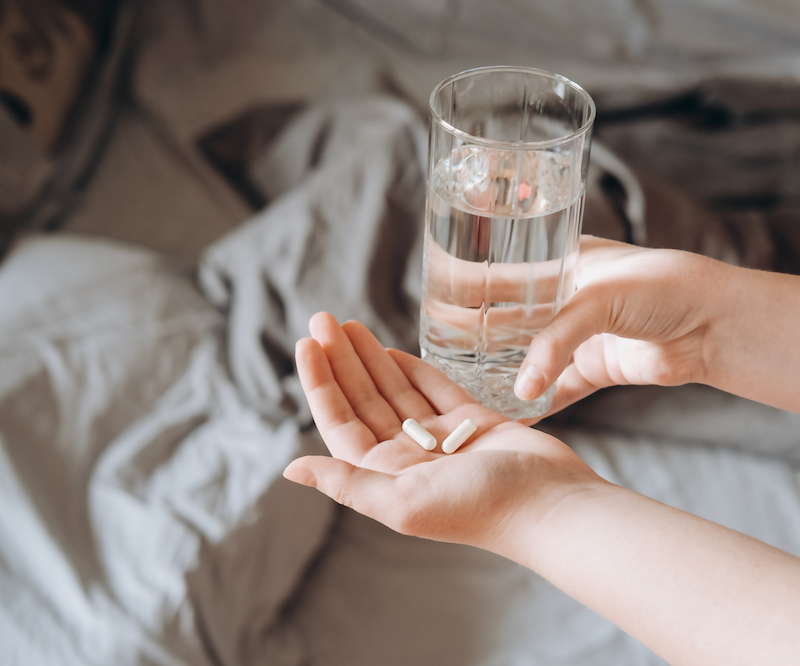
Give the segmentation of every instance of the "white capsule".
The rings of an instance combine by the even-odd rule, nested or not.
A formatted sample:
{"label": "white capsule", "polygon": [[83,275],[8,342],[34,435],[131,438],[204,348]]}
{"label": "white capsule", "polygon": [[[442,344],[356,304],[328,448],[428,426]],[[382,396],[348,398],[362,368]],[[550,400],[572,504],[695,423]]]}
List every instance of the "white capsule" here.
{"label": "white capsule", "polygon": [[434,450],[437,444],[436,438],[415,420],[412,418],[407,418],[402,425],[402,429],[423,448],[428,451]]}
{"label": "white capsule", "polygon": [[477,425],[470,419],[465,419],[444,441],[442,445],[442,449],[444,453],[449,454],[454,452],[459,449],[462,445],[477,429]]}

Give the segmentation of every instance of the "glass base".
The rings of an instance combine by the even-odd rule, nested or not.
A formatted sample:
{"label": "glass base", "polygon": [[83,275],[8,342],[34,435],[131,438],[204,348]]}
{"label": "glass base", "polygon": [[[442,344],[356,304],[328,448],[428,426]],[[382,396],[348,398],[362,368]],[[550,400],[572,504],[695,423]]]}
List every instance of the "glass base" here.
{"label": "glass base", "polygon": [[556,388],[555,383],[536,399],[529,401],[520,401],[514,393],[514,385],[516,378],[516,374],[491,375],[485,374],[481,376],[474,371],[462,372],[450,365],[443,362],[432,354],[423,354],[423,359],[430,364],[440,370],[453,381],[464,388],[477,400],[485,406],[490,408],[513,420],[539,417],[550,409]]}

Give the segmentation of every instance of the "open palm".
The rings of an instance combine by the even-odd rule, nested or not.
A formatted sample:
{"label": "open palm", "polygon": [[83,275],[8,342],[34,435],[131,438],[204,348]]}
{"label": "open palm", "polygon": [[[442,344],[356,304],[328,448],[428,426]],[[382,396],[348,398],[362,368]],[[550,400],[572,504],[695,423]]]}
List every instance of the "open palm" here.
{"label": "open palm", "polygon": [[[287,479],[314,486],[339,502],[376,519],[402,533],[480,546],[491,550],[502,539],[511,519],[524,507],[528,524],[578,483],[596,480],[594,474],[566,445],[549,436],[512,421],[483,406],[437,370],[412,355],[385,349],[359,322],[347,322],[341,327],[331,315],[319,312],[310,322],[312,337],[299,341],[296,350],[297,369],[315,421],[333,457],[308,457],[295,460],[286,470]],[[479,429],[455,455],[442,454],[441,441],[467,417],[476,423]],[[435,451],[426,451],[402,431],[402,421],[413,417],[438,439]]]}

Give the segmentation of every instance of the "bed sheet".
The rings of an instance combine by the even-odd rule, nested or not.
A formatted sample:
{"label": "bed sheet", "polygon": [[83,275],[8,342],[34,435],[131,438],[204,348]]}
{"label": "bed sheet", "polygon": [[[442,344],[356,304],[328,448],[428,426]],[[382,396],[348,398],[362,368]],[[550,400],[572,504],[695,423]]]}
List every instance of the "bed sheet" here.
{"label": "bed sheet", "polygon": [[150,252],[102,240],[69,235],[27,238],[17,244],[0,269],[0,521],[0,662],[11,665],[132,664],[304,663],[304,650],[295,632],[279,623],[280,610],[326,535],[333,514],[329,502],[283,480],[281,472],[292,457],[321,448],[317,434],[298,418],[269,423],[246,405],[229,377],[222,353],[223,319],[194,286],[189,276]]}
{"label": "bed sheet", "polygon": [[[589,86],[602,108],[623,121],[597,134],[629,161],[644,198],[647,239],[740,263],[791,269],[799,253],[783,251],[791,216],[779,227],[726,219],[676,178],[692,152],[720,151],[725,137],[695,122],[710,106],[694,106],[674,142],[676,126],[651,114],[679,99],[721,100],[735,122],[759,119],[745,108],[753,96],[741,87],[720,97],[719,75],[767,83],[798,80],[795,3],[738,2],[727,16],[719,3],[605,3],[610,16],[633,15],[635,31],[613,30],[577,57],[568,38],[559,51],[544,43],[476,40],[475,29],[494,19],[477,3],[413,3],[404,21],[388,23],[404,39],[387,40],[380,24],[397,3],[199,1],[180,4],[149,3],[150,28],[132,73],[131,108],[122,110],[110,142],[67,229],[133,241],[193,262],[208,241],[196,279],[150,252],[69,234],[20,242],[0,270],[0,662],[14,664],[492,664],[658,664],[662,662],[629,637],[517,565],[476,550],[402,537],[307,490],[282,482],[280,472],[289,458],[320,447],[291,364],[292,347],[316,309],[364,320],[386,345],[415,350],[421,213],[424,197],[424,110],[428,92],[441,78],[465,67],[509,60],[556,69]],[[799,555],[798,417],[696,387],[671,390],[612,390],[546,424],[604,476],[652,497],[733,527]],[[249,156],[241,171],[269,205],[238,228],[248,209],[202,155],[201,140],[255,108],[290,104],[302,111],[259,151]],[[630,233],[632,188],[595,160],[586,229],[621,239]],[[448,42],[425,39],[440,25],[418,19],[462,7]],[[506,2],[503,11],[522,12],[529,26],[536,4]],[[379,23],[356,24],[342,7],[371,12]],[[663,145],[672,150],[661,171],[647,168]],[[568,29],[558,13],[576,6],[552,8],[549,25]],[[690,55],[676,64],[681,40],[690,41]],[[792,135],[797,116],[781,116]],[[783,203],[797,193],[777,189]],[[153,225],[134,226],[143,214]]]}
{"label": "bed sheet", "polygon": [[[247,172],[271,202],[263,211],[207,249],[194,285],[191,276],[150,252],[76,236],[35,237],[18,245],[0,269],[0,298],[3,302],[0,401],[3,489],[0,518],[0,583],[5,601],[0,612],[1,656],[7,663],[308,664],[660,664],[637,642],[517,565],[479,551],[403,537],[335,505],[317,492],[284,482],[279,474],[290,458],[320,448],[290,360],[295,340],[306,334],[308,316],[321,308],[366,322],[386,345],[415,350],[421,252],[419,219],[424,198],[424,125],[410,106],[384,95],[306,107],[287,123]],[[710,392],[686,393],[693,387],[668,393],[607,392],[547,425],[608,479],[797,553],[800,515],[796,417]]]}
{"label": "bed sheet", "polygon": [[[498,63],[515,63],[547,68],[572,77],[596,96],[601,119],[614,116],[618,122],[598,128],[597,137],[635,168],[650,201],[651,239],[663,244],[677,244],[725,258],[765,264],[775,240],[768,236],[774,226],[784,238],[792,236],[796,211],[773,210],[768,222],[752,224],[750,213],[727,215],[729,248],[713,244],[723,235],[705,231],[718,222],[691,197],[684,186],[731,182],[731,166],[743,169],[734,178],[764,182],[753,165],[766,158],[770,174],[791,164],[797,123],[783,110],[786,127],[776,134],[771,94],[783,83],[790,94],[800,78],[800,16],[794,3],[741,0],[733,4],[713,2],[651,2],[549,3],[496,0],[489,4],[470,1],[406,4],[401,12],[390,2],[363,3],[358,0],[245,0],[234,5],[217,0],[194,0],[182,4],[144,2],[128,94],[104,153],[97,158],[96,173],[79,197],[75,212],[63,219],[63,228],[137,243],[195,263],[203,248],[255,212],[209,162],[203,140],[250,112],[388,93],[409,103],[424,119],[430,90],[444,77],[469,67]],[[735,123],[773,113],[763,128],[734,126],[714,135],[707,122],[724,116]],[[697,112],[675,122],[676,106],[694,99]],[[719,151],[726,141],[743,145],[731,161]],[[518,29],[514,36],[497,37],[511,21]],[[740,87],[732,96],[723,90],[730,80]],[[768,153],[768,146],[777,148],[783,161]],[[701,170],[704,153],[713,155]]]}

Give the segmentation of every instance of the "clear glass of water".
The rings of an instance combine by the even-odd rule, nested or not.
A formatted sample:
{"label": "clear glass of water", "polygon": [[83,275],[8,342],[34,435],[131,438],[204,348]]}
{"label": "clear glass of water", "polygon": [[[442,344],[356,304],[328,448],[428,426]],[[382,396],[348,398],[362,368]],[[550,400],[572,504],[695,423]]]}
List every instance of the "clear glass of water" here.
{"label": "clear glass of water", "polygon": [[518,401],[512,387],[533,337],[548,323],[574,291],[592,127],[595,115],[594,101],[580,86],[557,74],[525,67],[488,67],[467,71],[446,79],[433,90],[430,100],[431,120],[420,338],[422,357],[466,389],[481,402],[513,419],[536,417],[550,409],[555,386],[534,401]]}

